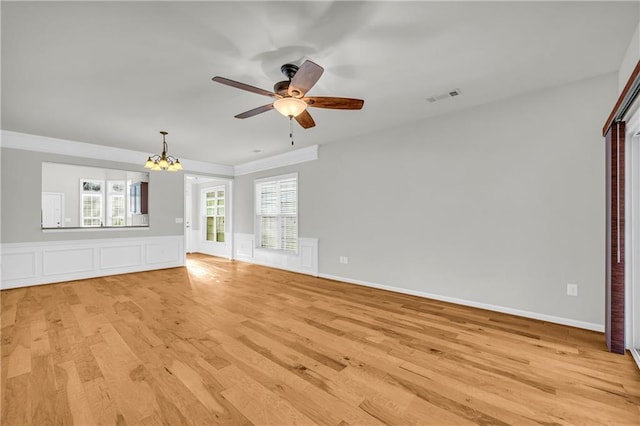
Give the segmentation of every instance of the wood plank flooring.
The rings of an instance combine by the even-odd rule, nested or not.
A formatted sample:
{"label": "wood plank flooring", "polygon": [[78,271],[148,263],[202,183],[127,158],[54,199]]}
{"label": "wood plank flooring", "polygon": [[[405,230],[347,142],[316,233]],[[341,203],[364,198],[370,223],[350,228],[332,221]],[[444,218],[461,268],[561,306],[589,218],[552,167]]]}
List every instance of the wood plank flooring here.
{"label": "wood plank flooring", "polygon": [[2,425],[74,424],[78,425],[235,424],[278,425],[301,424],[356,425],[380,424],[585,425],[589,424],[640,425],[640,373],[630,357],[606,353],[603,334],[321,279],[203,255],[191,255],[187,267],[1,291],[1,355]]}

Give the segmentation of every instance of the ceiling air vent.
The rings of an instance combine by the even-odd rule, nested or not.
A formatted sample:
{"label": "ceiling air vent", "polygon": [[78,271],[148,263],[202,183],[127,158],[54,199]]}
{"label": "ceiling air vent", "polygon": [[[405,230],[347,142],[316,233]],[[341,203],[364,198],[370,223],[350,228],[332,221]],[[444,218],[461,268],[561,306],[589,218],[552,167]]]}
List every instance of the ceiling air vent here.
{"label": "ceiling air vent", "polygon": [[433,103],[444,99],[453,97],[461,95],[463,93],[458,89],[453,89],[443,94],[441,94],[432,96],[427,98],[427,102]]}

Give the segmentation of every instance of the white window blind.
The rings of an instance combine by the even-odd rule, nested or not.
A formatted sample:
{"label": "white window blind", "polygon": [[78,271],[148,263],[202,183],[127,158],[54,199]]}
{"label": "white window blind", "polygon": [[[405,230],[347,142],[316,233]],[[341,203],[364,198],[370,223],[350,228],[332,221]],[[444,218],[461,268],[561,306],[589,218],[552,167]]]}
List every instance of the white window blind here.
{"label": "white window blind", "polygon": [[257,246],[263,248],[297,252],[298,227],[297,206],[297,174],[259,180],[255,182],[256,205],[256,224]]}

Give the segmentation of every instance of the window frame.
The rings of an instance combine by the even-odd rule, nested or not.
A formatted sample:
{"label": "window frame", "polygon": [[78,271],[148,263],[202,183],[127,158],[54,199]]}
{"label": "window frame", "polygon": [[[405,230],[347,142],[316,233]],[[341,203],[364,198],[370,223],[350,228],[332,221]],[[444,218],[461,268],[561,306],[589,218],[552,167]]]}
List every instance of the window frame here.
{"label": "window frame", "polygon": [[[115,227],[123,227],[127,225],[127,201],[128,197],[126,196],[128,193],[126,180],[108,180],[106,188],[107,189],[106,204],[104,211],[106,226]],[[122,216],[113,216],[113,210],[114,198],[122,198]],[[121,225],[113,225],[113,218],[120,219],[123,221]],[[119,191],[116,190],[116,185],[122,185],[122,189]]]}
{"label": "window frame", "polygon": [[[227,197],[226,185],[218,185],[214,187],[203,188],[201,192],[202,202],[204,213],[204,226],[203,224],[204,235],[201,233],[202,242],[210,244],[226,244],[227,236]],[[218,203],[214,203],[214,216],[208,216],[208,207],[207,202],[209,198],[206,194],[212,192],[216,193],[212,200],[223,200],[223,204],[222,207],[224,212],[221,216],[218,213],[220,207]],[[208,218],[213,217],[214,226],[214,233],[216,240],[207,240],[208,228]],[[217,241],[218,232],[216,219],[221,217],[223,220],[223,228],[222,232],[224,241]],[[222,197],[218,197],[218,191],[223,193]]]}
{"label": "window frame", "polygon": [[[255,248],[259,250],[265,250],[294,255],[298,255],[299,249],[299,177],[297,172],[262,178],[254,180],[254,237]],[[261,215],[259,211],[261,196],[261,186],[268,183],[275,183],[278,185],[277,196],[278,200],[276,203],[278,213],[275,214],[276,218],[276,234],[275,239],[276,243],[276,247],[263,247],[262,237],[261,218],[266,215]],[[280,182],[287,181],[295,179],[295,215],[280,213]],[[287,249],[282,247],[282,236],[281,232],[283,218],[295,217],[295,250]]]}
{"label": "window frame", "polygon": [[[80,227],[87,228],[103,227],[105,214],[104,207],[105,202],[104,198],[105,188],[105,183],[103,180],[97,179],[84,178],[80,180],[79,186],[80,198],[79,208],[80,212],[79,223]],[[100,210],[99,215],[86,217],[84,211],[85,197],[98,197],[98,203]],[[85,224],[85,219],[92,220],[98,220],[99,224],[93,224],[89,225]]]}

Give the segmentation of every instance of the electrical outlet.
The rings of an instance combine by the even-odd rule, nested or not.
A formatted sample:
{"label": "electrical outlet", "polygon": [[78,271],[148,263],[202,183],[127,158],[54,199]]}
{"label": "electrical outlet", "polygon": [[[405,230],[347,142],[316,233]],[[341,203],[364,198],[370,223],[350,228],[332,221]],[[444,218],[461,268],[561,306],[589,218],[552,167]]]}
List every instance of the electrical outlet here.
{"label": "electrical outlet", "polygon": [[568,283],[567,286],[567,295],[572,296],[578,296],[578,285],[576,284]]}
{"label": "electrical outlet", "polygon": [[343,264],[348,264],[348,257],[344,256],[340,256],[339,258],[339,262]]}
{"label": "electrical outlet", "polygon": [[183,223],[183,218],[175,218],[175,222],[176,224],[180,224]]}

